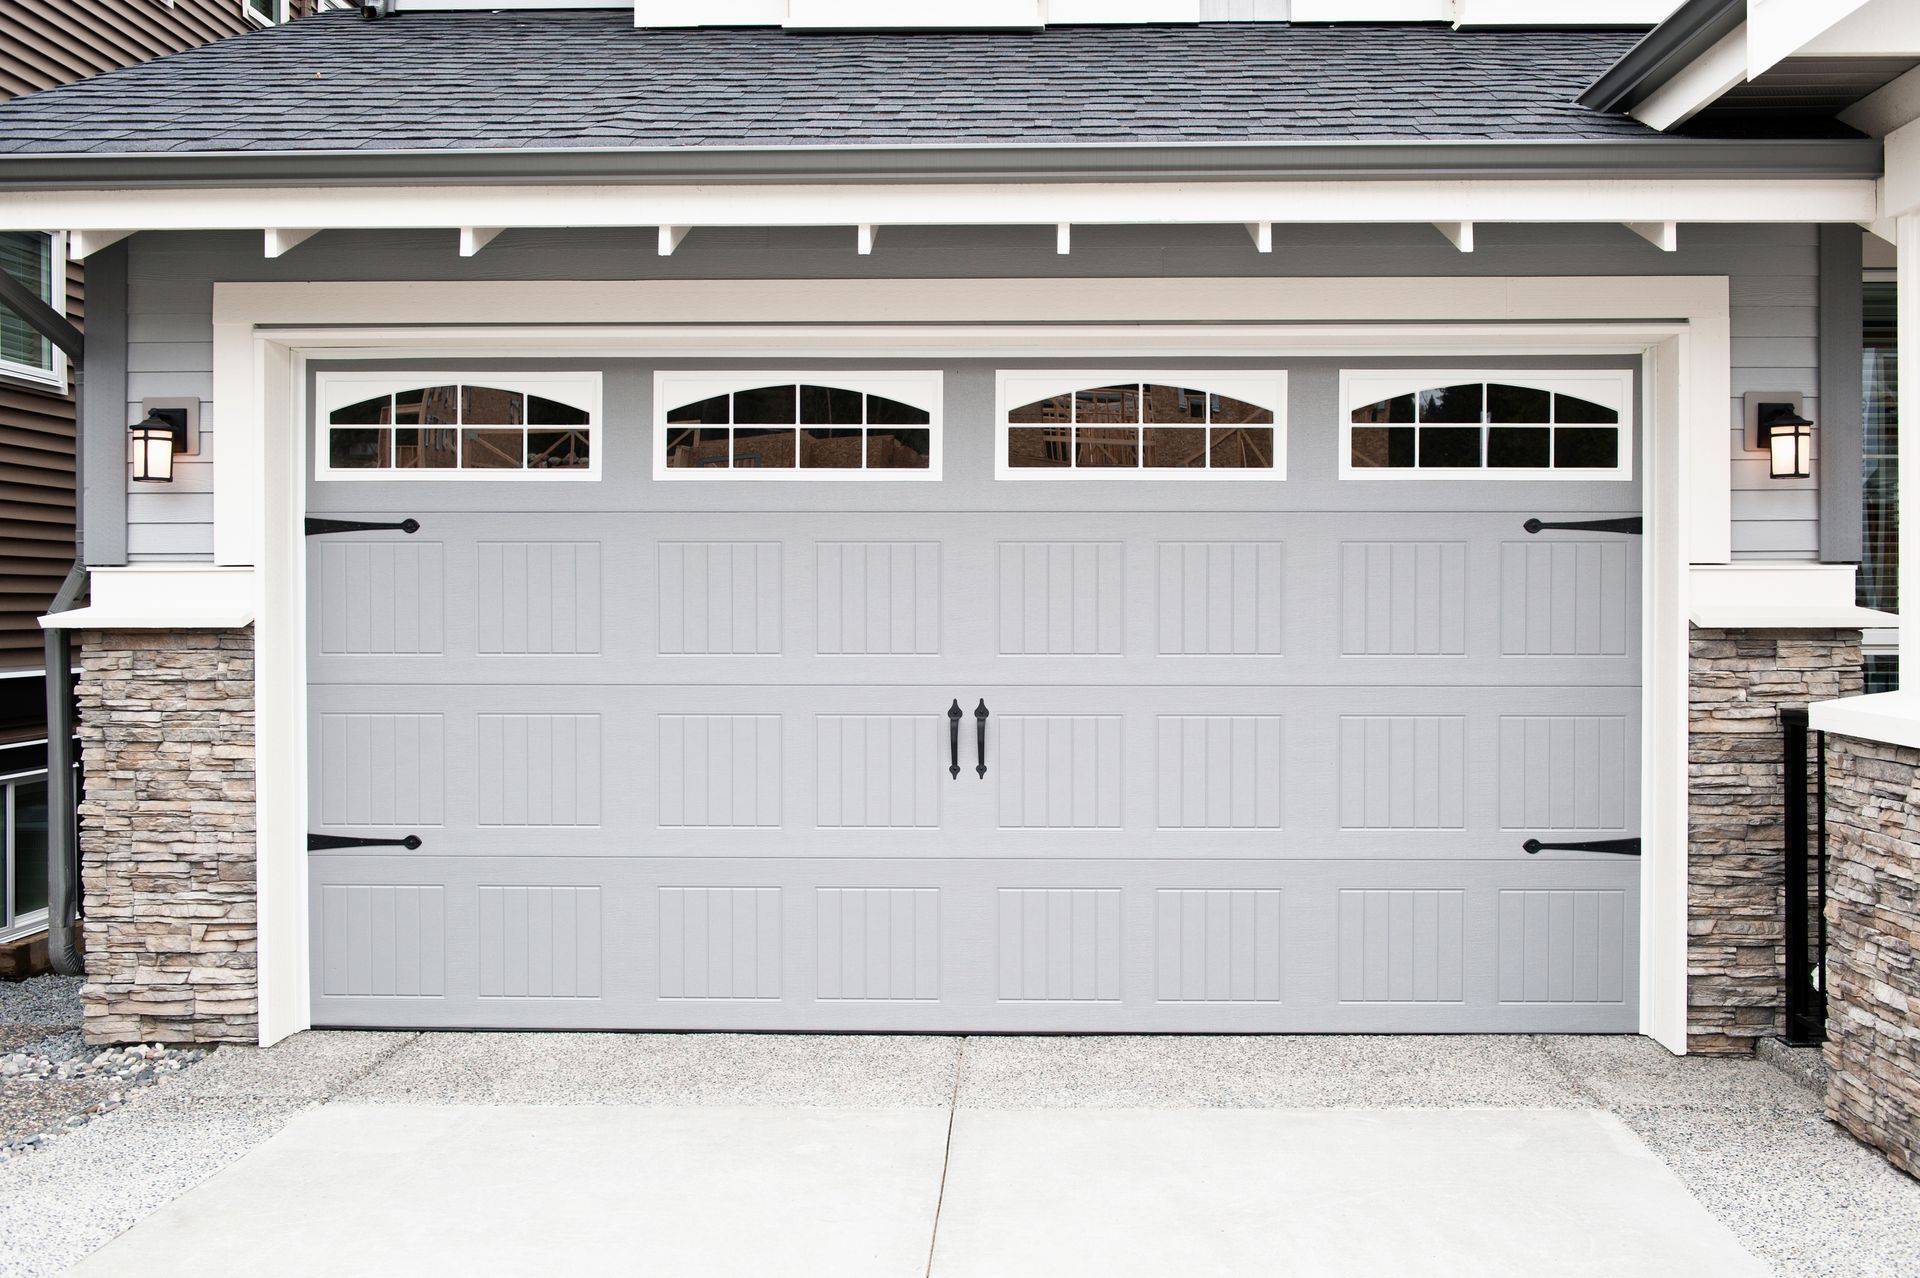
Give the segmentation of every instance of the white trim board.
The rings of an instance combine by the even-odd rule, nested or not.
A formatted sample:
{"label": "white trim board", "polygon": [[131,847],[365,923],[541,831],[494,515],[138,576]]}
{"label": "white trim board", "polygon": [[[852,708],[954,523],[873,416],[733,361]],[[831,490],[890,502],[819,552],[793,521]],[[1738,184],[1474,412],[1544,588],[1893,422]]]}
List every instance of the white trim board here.
{"label": "white trim board", "polygon": [[19,190],[0,192],[0,230],[190,230],[299,228],[446,228],[450,255],[462,227],[839,226],[940,225],[1185,225],[1269,223],[1341,223],[1870,222],[1880,214],[1875,180],[1868,178],[1796,179],[1696,178],[1690,179],[1420,179],[1161,182],[685,185],[338,186]]}
{"label": "white trim board", "polygon": [[[1058,345],[1077,351],[1100,339],[1133,352],[1190,339],[1194,328],[1224,327],[1274,352],[1310,348],[1499,356],[1530,326],[1538,348],[1568,354],[1634,355],[1643,360],[1644,507],[1646,518],[1643,709],[1642,1030],[1677,1052],[1686,1050],[1686,786],[1688,555],[1718,563],[1728,558],[1728,286],[1725,277],[1466,278],[1434,291],[1394,280],[1208,280],[1203,290],[1160,279],[1078,281],[1070,293],[1036,280],[216,284],[214,306],[214,380],[224,433],[216,459],[216,555],[223,564],[250,565],[256,634],[260,1040],[267,1044],[310,1025],[306,827],[306,663],[304,501],[307,358],[441,351],[450,361],[478,349],[579,355],[582,334],[598,334],[597,352],[641,354],[688,349],[663,340],[657,315],[722,326],[750,341],[761,325],[799,324],[779,340],[801,346],[848,332],[816,321],[833,313],[862,332],[860,349],[839,354],[864,359],[895,341],[894,356],[924,354],[928,340],[991,355],[1011,348],[1008,335],[1059,320],[1076,330]],[[1026,357],[1060,358],[1059,349],[1020,347]],[[948,327],[930,340],[924,325]]]}

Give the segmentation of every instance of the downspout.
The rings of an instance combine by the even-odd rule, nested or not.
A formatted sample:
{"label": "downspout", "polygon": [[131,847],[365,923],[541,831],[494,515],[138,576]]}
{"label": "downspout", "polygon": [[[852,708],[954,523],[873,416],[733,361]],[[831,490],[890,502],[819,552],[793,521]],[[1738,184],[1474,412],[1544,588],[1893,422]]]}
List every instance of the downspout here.
{"label": "downspout", "polygon": [[[47,729],[49,960],[56,973],[82,976],[86,970],[76,942],[79,907],[79,869],[73,747],[74,718],[71,679],[71,634],[64,628],[44,629],[44,671]],[[75,429],[75,557],[49,608],[50,615],[74,609],[87,584],[81,507],[83,451],[84,340],[79,330],[5,269],[0,267],[0,300],[67,356],[74,373]]]}

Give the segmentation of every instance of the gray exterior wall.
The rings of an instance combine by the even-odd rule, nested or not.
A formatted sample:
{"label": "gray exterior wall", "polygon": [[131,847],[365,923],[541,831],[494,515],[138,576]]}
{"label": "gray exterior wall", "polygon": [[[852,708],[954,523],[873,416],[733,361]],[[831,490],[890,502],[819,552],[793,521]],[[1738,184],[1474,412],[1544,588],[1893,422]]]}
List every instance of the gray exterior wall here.
{"label": "gray exterior wall", "polygon": [[[1076,227],[1072,255],[1056,255],[1052,227],[885,228],[873,256],[856,255],[853,229],[697,229],[671,259],[657,256],[652,227],[615,230],[508,230],[472,260],[458,257],[454,231],[328,231],[279,259],[264,259],[258,233],[140,234],[129,247],[127,396],[130,415],[143,397],[197,395],[203,400],[200,456],[180,459],[175,484],[128,493],[126,555],[131,561],[202,560],[211,557],[212,457],[218,446],[218,407],[211,402],[211,301],[214,281],[746,278],[1209,277],[1690,274],[1731,276],[1733,379],[1728,425],[1733,467],[1733,551],[1737,558],[1816,560],[1819,556],[1820,480],[1769,480],[1764,455],[1745,449],[1740,397],[1750,390],[1800,392],[1819,422],[1820,230],[1812,225],[1685,226],[1679,253],[1662,254],[1621,225],[1573,226],[1481,225],[1473,254],[1459,254],[1431,227],[1276,226],[1274,253],[1256,255],[1242,227]],[[88,520],[117,523],[119,513],[105,500],[88,503]]]}

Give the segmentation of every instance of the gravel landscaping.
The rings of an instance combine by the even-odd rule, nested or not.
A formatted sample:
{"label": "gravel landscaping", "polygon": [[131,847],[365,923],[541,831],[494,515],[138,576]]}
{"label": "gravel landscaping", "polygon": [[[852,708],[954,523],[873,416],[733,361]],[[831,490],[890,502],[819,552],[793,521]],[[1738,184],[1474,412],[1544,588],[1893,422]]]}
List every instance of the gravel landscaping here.
{"label": "gravel landscaping", "polygon": [[80,977],[45,976],[0,984],[0,1163],[25,1154],[126,1104],[133,1096],[207,1056],[206,1049],[145,1045],[89,1049],[81,1037]]}

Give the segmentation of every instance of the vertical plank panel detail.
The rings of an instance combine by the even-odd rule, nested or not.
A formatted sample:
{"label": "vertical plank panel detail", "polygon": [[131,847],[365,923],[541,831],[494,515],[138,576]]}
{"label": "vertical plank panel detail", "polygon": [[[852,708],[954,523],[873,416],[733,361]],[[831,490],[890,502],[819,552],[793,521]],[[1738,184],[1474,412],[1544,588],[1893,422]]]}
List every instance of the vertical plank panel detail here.
{"label": "vertical plank panel detail", "polygon": [[444,889],[437,885],[375,885],[329,884],[321,887],[319,920],[321,993],[330,997],[440,998],[445,996],[445,934]]}
{"label": "vertical plank panel detail", "polygon": [[1119,655],[1123,649],[1124,592],[1123,545],[1117,542],[1002,542],[998,549],[998,616],[999,652],[1003,655]]}
{"label": "vertical plank panel detail", "polygon": [[664,999],[777,999],[781,997],[781,889],[776,887],[664,887],[659,890],[660,997]]}
{"label": "vertical plank panel detail", "polygon": [[817,716],[815,760],[817,825],[824,827],[936,828],[940,822],[940,783],[948,777],[941,764],[941,730],[947,725],[940,716],[822,716]]}
{"label": "vertical plank panel detail", "polygon": [[1190,542],[1166,541],[1157,546],[1158,650],[1161,655],[1281,655],[1284,614],[1284,543],[1247,541]]}
{"label": "vertical plank panel detail", "polygon": [[1346,656],[1454,656],[1466,653],[1467,615],[1466,545],[1459,542],[1346,542],[1340,546],[1340,619],[1341,653]]}
{"label": "vertical plank panel detail", "polygon": [[318,546],[317,587],[311,595],[317,611],[321,653],[332,655],[432,655],[444,649],[444,551],[440,542],[322,541]]}
{"label": "vertical plank panel detail", "polygon": [[437,714],[363,714],[329,713],[320,716],[318,817],[322,826],[430,827],[444,824],[444,718]]}
{"label": "vertical plank panel detail", "polygon": [[1121,716],[1028,716],[1010,715],[989,720],[989,769],[997,776],[1000,827],[1005,828],[1120,828],[1122,812]]}
{"label": "vertical plank panel detail", "polygon": [[1162,716],[1158,719],[1159,779],[1158,825],[1162,828],[1219,829],[1280,828],[1283,785],[1280,716],[1219,716]]}
{"label": "vertical plank panel detail", "polygon": [[1155,950],[1156,1000],[1171,1003],[1216,1002],[1280,1002],[1282,983],[1280,891],[1273,889],[1161,889],[1156,892]]}
{"label": "vertical plank panel detail", "polygon": [[483,655],[594,654],[600,652],[602,599],[601,546],[596,542],[482,542],[476,545],[477,650]]}
{"label": "vertical plank panel detail", "polygon": [[1464,996],[1465,893],[1459,890],[1356,889],[1339,892],[1337,958],[1338,995],[1341,1002],[1461,1002]]}
{"label": "vertical plank panel detail", "polygon": [[1342,829],[1463,829],[1465,821],[1465,779],[1471,767],[1465,757],[1465,718],[1460,716],[1342,716],[1340,723],[1339,793]]}
{"label": "vertical plank panel detail", "polygon": [[1609,889],[1567,889],[1559,890],[1502,890],[1498,898],[1498,948],[1499,998],[1502,1003],[1548,1004],[1621,1003],[1626,997],[1627,952],[1625,892]]}
{"label": "vertical plank panel detail", "polygon": [[1000,889],[998,893],[999,933],[998,997],[1002,1001],[1116,1002],[1121,997],[1121,892],[1117,889],[1054,889]]}
{"label": "vertical plank panel detail", "polygon": [[663,715],[659,717],[659,820],[665,827],[778,827],[781,823],[782,744],[780,715]]}
{"label": "vertical plank panel detail", "polygon": [[1502,829],[1538,831],[1618,831],[1626,829],[1628,817],[1629,770],[1625,718],[1618,716],[1503,716],[1499,721],[1500,761],[1498,778],[1500,821]]}
{"label": "vertical plank panel detail", "polygon": [[657,620],[659,651],[662,655],[778,655],[782,650],[783,581],[780,542],[661,542],[658,548]]}
{"label": "vertical plank panel detail", "polygon": [[1503,542],[1501,548],[1501,651],[1504,656],[1625,656],[1631,649],[1629,556],[1638,550],[1625,540],[1558,542]]}
{"label": "vertical plank panel detail", "polygon": [[861,654],[937,654],[940,650],[941,563],[939,542],[820,542],[816,549],[817,653],[824,655]]}
{"label": "vertical plank panel detail", "polygon": [[817,938],[817,997],[822,1000],[938,1001],[940,994],[940,929],[939,890],[934,888],[820,888],[816,890]]}
{"label": "vertical plank panel detail", "polygon": [[487,714],[478,716],[478,824],[484,826],[555,827],[591,827],[600,824],[602,772],[600,715],[501,715]]}
{"label": "vertical plank panel detail", "polygon": [[481,886],[479,890],[478,989],[482,998],[515,997],[571,999],[593,999],[601,996],[602,970],[600,888],[592,886]]}

